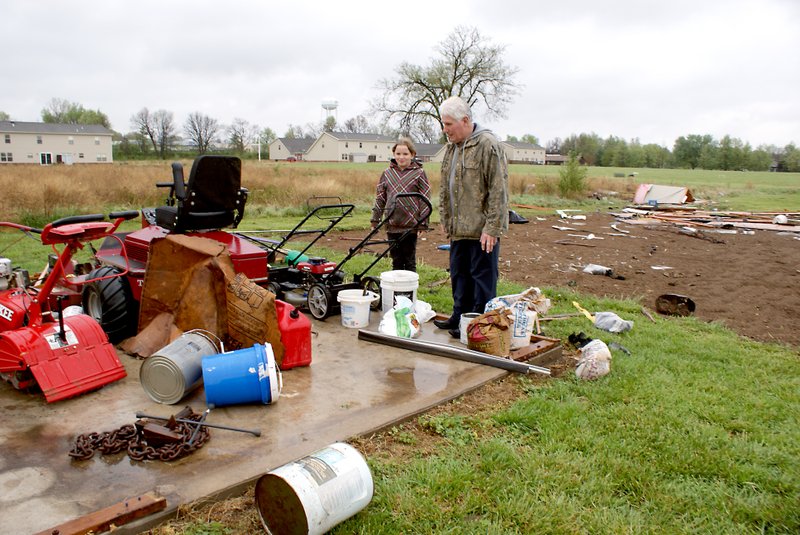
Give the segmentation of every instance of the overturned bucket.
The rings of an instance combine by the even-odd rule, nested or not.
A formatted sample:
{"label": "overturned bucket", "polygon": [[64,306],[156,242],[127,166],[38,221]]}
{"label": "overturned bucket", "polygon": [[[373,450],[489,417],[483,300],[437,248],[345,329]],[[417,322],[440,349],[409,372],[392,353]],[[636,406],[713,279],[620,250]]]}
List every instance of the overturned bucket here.
{"label": "overturned bucket", "polygon": [[373,495],[373,481],[367,462],[356,449],[345,443],[334,443],[325,448],[300,459],[282,466],[260,477],[255,486],[255,502],[262,524],[269,534],[300,534],[321,535],[369,505]]}
{"label": "overturned bucket", "polygon": [[282,388],[281,374],[276,364],[271,344],[255,344],[253,347],[204,357],[202,361],[202,371],[207,405],[217,407],[238,404],[255,403],[270,404],[276,402]]}
{"label": "overturned bucket", "polygon": [[221,344],[213,334],[207,331],[193,330],[185,333],[143,361],[140,371],[140,382],[147,395],[156,402],[166,404],[175,404],[202,383],[202,358],[219,353],[222,349]]}

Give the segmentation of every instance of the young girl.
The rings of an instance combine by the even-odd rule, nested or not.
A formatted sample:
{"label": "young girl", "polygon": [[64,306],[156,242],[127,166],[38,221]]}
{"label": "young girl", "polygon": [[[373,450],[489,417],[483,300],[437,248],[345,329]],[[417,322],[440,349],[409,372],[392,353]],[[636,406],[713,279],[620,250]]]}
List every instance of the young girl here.
{"label": "young girl", "polygon": [[[382,174],[378,183],[376,197],[371,219],[373,229],[382,220],[385,210],[390,210],[398,193],[418,192],[429,199],[430,193],[429,181],[420,163],[415,160],[416,150],[413,143],[409,138],[401,137],[392,149],[393,155],[390,165]],[[418,210],[423,208],[412,198],[398,203],[386,226],[388,240],[399,241],[390,251],[394,270],[403,270],[416,271],[416,254],[417,230],[427,228],[427,218],[417,226]],[[401,240],[402,235],[409,229],[414,229]]]}

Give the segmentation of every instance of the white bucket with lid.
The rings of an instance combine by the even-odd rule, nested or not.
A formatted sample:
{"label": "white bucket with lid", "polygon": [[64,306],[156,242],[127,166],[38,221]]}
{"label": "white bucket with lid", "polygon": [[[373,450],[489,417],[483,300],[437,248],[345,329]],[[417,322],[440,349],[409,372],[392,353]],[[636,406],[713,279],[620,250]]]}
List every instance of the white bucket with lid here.
{"label": "white bucket with lid", "polygon": [[369,326],[370,308],[371,303],[378,299],[378,295],[372,292],[360,289],[354,289],[350,290],[343,290],[338,293],[337,299],[341,306],[341,322],[344,327],[353,328],[360,328]]}
{"label": "white bucket with lid", "polygon": [[419,276],[416,272],[405,270],[391,270],[393,271],[382,272],[380,277],[381,283],[382,312],[385,313],[393,308],[396,303],[396,297],[401,295],[406,297],[415,304],[417,299],[417,291],[419,283]]}

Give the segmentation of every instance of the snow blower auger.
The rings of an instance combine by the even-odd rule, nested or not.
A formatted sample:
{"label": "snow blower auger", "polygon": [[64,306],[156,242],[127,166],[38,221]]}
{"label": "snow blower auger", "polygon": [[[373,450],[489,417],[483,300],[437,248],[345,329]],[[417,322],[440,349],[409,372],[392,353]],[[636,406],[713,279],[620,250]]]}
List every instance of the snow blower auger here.
{"label": "snow blower auger", "polygon": [[[11,260],[0,257],[0,376],[18,389],[24,390],[38,385],[47,402],[54,402],[93,390],[125,377],[126,372],[106,334],[94,318],[79,312],[71,315],[64,305],[81,302],[80,285],[97,281],[75,273],[71,257],[86,243],[112,235],[123,221],[137,217],[138,210],[108,214],[109,221],[101,214],[75,216],[56,220],[41,229],[0,221],[1,226],[41,235],[42,244],[52,246],[57,255],[44,276],[32,284],[26,270],[11,269]],[[64,244],[63,250],[58,254],[55,244]]]}

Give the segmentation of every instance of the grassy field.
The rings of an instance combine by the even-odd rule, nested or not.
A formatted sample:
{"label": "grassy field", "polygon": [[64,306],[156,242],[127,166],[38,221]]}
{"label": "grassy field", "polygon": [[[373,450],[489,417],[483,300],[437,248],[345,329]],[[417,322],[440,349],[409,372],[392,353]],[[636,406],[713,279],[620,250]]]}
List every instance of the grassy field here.
{"label": "grassy field", "polygon": [[[618,336],[596,330],[582,317],[546,324],[546,334],[563,338],[576,330],[625,345],[631,356],[615,351],[611,375],[595,382],[580,382],[572,376],[541,382],[515,376],[525,394],[511,405],[477,414],[458,412],[458,400],[447,411],[415,420],[423,435],[398,428],[387,432],[388,440],[408,446],[403,455],[377,453],[369,458],[376,494],[368,508],[334,529],[333,533],[614,533],[799,533],[800,524],[800,356],[795,348],[746,341],[727,329],[690,318],[657,318],[654,324],[643,319],[635,302],[602,300],[557,288],[542,288],[555,305],[551,313],[572,312],[571,301],[577,299],[590,310],[607,310],[636,321],[634,330]],[[0,185],[4,192],[4,218],[42,223],[53,217],[161,204],[163,195],[153,183],[169,179],[167,163],[78,167],[0,166]],[[365,227],[374,185],[382,164],[361,166],[246,162],[244,176],[252,201],[243,228],[290,228],[303,214],[301,206],[310,193],[336,195],[359,205],[359,213],[347,225]],[[800,175],[653,170],[590,169],[589,175],[594,188],[629,193],[640,182],[688,185],[697,192],[717,192],[720,208],[771,211],[800,209]],[[558,169],[533,166],[511,166],[513,201],[550,207],[569,207],[568,202],[535,192],[540,180]],[[48,249],[16,232],[0,232],[0,256],[43,264]],[[422,265],[419,296],[437,309],[448,310],[451,303],[445,272]],[[252,506],[247,527],[200,522],[162,533],[252,533]],[[499,293],[509,293],[523,289],[504,280]],[[606,209],[610,201],[586,200],[580,204]],[[614,178],[614,173],[639,172],[636,177]],[[428,165],[432,179],[437,180],[436,165]],[[376,271],[389,268],[385,260]],[[434,449],[420,447],[423,440]]]}

